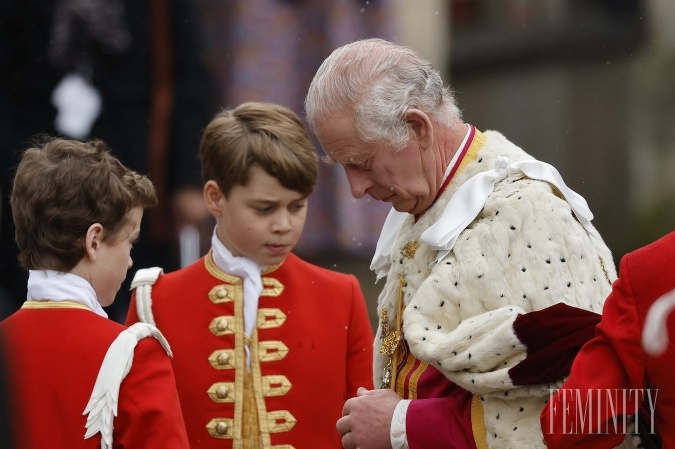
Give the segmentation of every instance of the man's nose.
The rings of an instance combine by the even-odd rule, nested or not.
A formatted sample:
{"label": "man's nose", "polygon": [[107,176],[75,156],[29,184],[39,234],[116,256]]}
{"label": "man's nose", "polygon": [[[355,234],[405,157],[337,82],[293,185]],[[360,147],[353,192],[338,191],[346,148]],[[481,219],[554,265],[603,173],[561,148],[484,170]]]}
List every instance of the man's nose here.
{"label": "man's nose", "polygon": [[366,174],[362,171],[355,167],[348,165],[344,166],[345,173],[349,183],[352,196],[358,199],[364,197],[368,188],[369,188],[371,184]]}

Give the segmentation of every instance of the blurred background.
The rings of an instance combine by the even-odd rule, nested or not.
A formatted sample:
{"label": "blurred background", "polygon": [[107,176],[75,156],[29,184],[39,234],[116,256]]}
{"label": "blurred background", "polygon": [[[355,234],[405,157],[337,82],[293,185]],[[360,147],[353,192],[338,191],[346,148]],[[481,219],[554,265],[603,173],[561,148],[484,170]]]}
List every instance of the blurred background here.
{"label": "blurred background", "polygon": [[[595,215],[594,222],[619,262],[621,256],[675,229],[675,6],[670,0],[43,0],[1,0],[0,5],[0,155],[3,203],[0,212],[0,318],[18,308],[25,298],[25,275],[17,265],[7,198],[18,154],[39,133],[58,134],[81,139],[103,138],[123,162],[152,178],[161,191],[161,206],[146,215],[142,242],[134,251],[134,269],[156,265],[171,271],[208,250],[213,224],[200,203],[197,151],[201,131],[215,112],[251,100],[280,103],[303,115],[302,102],[311,78],[323,59],[337,46],[365,37],[382,37],[413,48],[436,65],[456,95],[465,120],[483,130],[496,129],[533,156],[556,166],[569,186],[585,197]],[[359,276],[375,326],[375,305],[380,287],[368,267],[388,206],[368,199],[353,200],[340,167],[321,167],[317,191],[312,195],[306,228],[296,253],[319,265]],[[124,320],[130,292],[124,286],[109,313],[113,319]]]}

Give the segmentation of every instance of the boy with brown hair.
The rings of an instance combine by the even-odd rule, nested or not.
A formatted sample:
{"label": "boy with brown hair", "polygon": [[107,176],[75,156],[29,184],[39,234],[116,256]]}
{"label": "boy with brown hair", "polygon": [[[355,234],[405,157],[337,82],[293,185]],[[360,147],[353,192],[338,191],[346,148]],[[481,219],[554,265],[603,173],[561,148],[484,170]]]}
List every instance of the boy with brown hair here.
{"label": "boy with brown hair", "polygon": [[317,156],[305,127],[297,115],[285,107],[267,103],[246,103],[216,115],[207,126],[201,139],[200,150],[206,205],[217,221],[209,254],[192,265],[164,276],[159,268],[138,271],[132,286],[137,286],[126,322],[144,321],[158,325],[175,350],[173,365],[192,449],[219,448],[338,448],[342,446],[335,427],[345,400],[356,395],[357,387],[372,387],[372,331],[363,296],[355,276],[333,272],[305,262],[290,252],[298,241],[305,222],[308,195],[313,191],[317,176]]}
{"label": "boy with brown hair", "polygon": [[29,272],[27,299],[21,309],[0,323],[0,336],[8,370],[13,438],[15,449],[52,448],[56,449],[141,447],[187,449],[188,444],[166,342],[157,329],[147,324],[126,327],[109,319],[102,308],[111,304],[132,263],[130,251],[139,233],[144,208],[156,205],[155,188],[148,179],[124,167],[101,141],[83,142],[53,138],[25,151],[15,174],[11,202],[21,265]]}

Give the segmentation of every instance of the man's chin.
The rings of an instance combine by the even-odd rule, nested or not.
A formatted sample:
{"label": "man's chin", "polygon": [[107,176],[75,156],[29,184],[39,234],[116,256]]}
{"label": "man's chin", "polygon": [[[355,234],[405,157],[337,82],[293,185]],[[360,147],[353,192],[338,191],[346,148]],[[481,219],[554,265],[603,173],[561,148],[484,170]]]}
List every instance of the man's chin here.
{"label": "man's chin", "polygon": [[391,202],[393,208],[399,212],[406,213],[414,213],[412,209],[416,206],[416,202],[406,201],[399,201],[395,202]]}

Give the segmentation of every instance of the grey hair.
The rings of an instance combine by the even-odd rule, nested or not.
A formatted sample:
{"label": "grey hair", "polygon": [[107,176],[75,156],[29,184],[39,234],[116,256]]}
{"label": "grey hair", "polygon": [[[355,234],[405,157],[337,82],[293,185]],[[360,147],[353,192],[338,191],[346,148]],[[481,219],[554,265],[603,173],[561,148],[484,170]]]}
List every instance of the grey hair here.
{"label": "grey hair", "polygon": [[381,39],[373,38],[357,41],[338,48],[322,63],[311,83],[305,102],[305,112],[309,127],[314,132],[319,121],[326,119],[339,112],[350,111],[354,113],[354,121],[359,138],[367,142],[386,141],[396,148],[403,148],[409,141],[409,132],[406,124],[405,113],[413,107],[426,113],[434,123],[451,127],[461,120],[461,114],[455,99],[448,86],[444,84],[439,72],[433,68],[432,64],[410,49]]}

